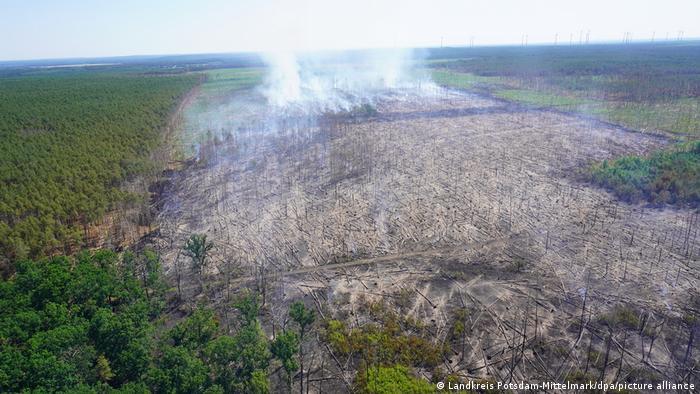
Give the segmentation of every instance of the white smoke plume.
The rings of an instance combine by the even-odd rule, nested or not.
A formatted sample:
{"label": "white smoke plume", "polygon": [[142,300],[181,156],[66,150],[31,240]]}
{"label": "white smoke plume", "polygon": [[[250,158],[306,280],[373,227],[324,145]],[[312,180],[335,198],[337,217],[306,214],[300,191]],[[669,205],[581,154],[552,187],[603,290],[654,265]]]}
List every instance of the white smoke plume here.
{"label": "white smoke plume", "polygon": [[309,54],[299,54],[289,51],[267,53],[263,57],[268,67],[268,73],[262,90],[270,105],[283,110],[299,110],[305,112],[331,112],[349,110],[363,104],[371,104],[383,95],[419,88],[430,80],[415,70],[416,58],[414,51],[409,49],[389,49],[385,50],[372,50],[343,53]]}

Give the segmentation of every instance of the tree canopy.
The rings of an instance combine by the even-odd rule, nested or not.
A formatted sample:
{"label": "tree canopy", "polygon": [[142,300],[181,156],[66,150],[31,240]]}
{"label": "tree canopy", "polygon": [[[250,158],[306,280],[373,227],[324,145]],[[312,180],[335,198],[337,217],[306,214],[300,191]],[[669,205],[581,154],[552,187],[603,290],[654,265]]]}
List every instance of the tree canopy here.
{"label": "tree canopy", "polygon": [[94,72],[52,74],[42,73],[0,78],[0,254],[8,258],[35,258],[59,251],[70,252],[77,250],[84,242],[86,227],[104,216],[116,203],[141,197],[125,192],[121,185],[139,175],[154,170],[154,164],[149,155],[162,141],[162,130],[179,98],[197,83],[198,77],[190,75],[149,75],[121,72]]}
{"label": "tree canopy", "polygon": [[[259,308],[257,299],[251,295],[241,297],[235,304],[238,310],[234,333],[224,332],[214,311],[200,307],[168,329],[162,321],[174,319],[163,312],[162,276],[158,257],[153,251],[137,255],[98,251],[93,253],[83,252],[72,258],[58,257],[37,261],[20,261],[12,278],[0,282],[0,392],[41,391],[195,393],[234,392],[269,393],[269,368],[275,356],[285,367],[295,367],[296,334],[284,335],[272,347],[258,320]],[[287,348],[281,352],[283,342]]]}

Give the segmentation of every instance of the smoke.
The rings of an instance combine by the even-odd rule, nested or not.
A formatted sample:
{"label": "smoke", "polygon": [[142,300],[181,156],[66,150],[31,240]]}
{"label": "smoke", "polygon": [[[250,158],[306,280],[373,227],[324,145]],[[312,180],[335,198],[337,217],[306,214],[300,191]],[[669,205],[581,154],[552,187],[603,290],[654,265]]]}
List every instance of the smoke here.
{"label": "smoke", "polygon": [[371,50],[339,53],[307,54],[300,54],[289,51],[266,53],[263,58],[268,67],[268,73],[262,89],[265,97],[271,106],[286,111],[295,110],[312,113],[346,111],[364,104],[371,104],[387,94],[407,93],[412,90],[428,84],[429,78],[419,72],[415,66],[418,60],[415,51],[410,49],[389,49],[385,50]]}
{"label": "smoke", "polygon": [[269,103],[276,106],[285,106],[291,103],[300,101],[302,97],[301,92],[301,84],[300,67],[293,52],[284,51],[286,52],[269,53],[264,56],[264,59],[267,64],[269,69],[264,90],[265,95]]}

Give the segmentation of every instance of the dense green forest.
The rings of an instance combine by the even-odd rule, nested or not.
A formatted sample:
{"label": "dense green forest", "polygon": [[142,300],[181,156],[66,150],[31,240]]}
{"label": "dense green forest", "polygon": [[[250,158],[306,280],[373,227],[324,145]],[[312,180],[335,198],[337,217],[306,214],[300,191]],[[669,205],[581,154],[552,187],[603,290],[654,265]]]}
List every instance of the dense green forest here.
{"label": "dense green forest", "polygon": [[609,189],[628,201],[696,205],[700,203],[698,180],[698,165],[700,154],[688,141],[697,141],[700,136],[700,43],[695,41],[678,43],[653,43],[614,45],[575,45],[487,48],[446,48],[432,51],[429,62],[434,80],[439,84],[481,92],[499,98],[538,108],[552,108],[610,122],[632,129],[647,132],[661,132],[682,143],[667,151],[646,157],[626,157],[592,166],[586,178]]}
{"label": "dense green forest", "polygon": [[[289,305],[287,322],[270,340],[262,328],[260,317],[264,312],[259,296],[243,289],[233,303],[225,325],[212,310],[202,306],[192,308],[185,317],[178,317],[185,306],[169,288],[162,275],[159,256],[154,251],[147,250],[137,255],[127,252],[119,255],[111,251],[82,252],[73,257],[56,257],[35,261],[24,260],[16,263],[16,272],[10,279],[0,282],[0,392],[69,392],[92,393],[116,392],[129,393],[266,393],[272,391],[290,391],[295,382],[302,387],[303,345],[318,329],[318,320],[314,311],[298,301]],[[340,356],[359,361],[359,369],[353,383],[355,391],[364,393],[433,392],[433,384],[412,374],[411,367],[429,368],[435,379],[459,380],[440,372],[438,367],[449,348],[433,345],[426,330],[419,322],[400,317],[381,304],[367,304],[377,322],[360,329],[349,330],[338,320],[321,321],[321,337]]]}
{"label": "dense green forest", "polygon": [[149,154],[162,140],[162,129],[179,98],[196,84],[199,77],[191,75],[164,75],[109,71],[83,71],[37,72],[0,78],[0,255],[8,259],[41,256],[57,251],[70,252],[82,245],[86,226],[103,216],[115,202],[140,196],[128,195],[120,186],[135,176],[154,169]]}
{"label": "dense green forest", "polygon": [[162,277],[158,255],[147,250],[139,256],[127,252],[120,256],[110,251],[99,251],[94,253],[79,253],[75,258],[59,257],[38,261],[24,261],[16,263],[16,274],[9,280],[0,282],[0,392],[38,391],[105,392],[212,393],[235,392],[264,393],[269,391],[268,375],[274,366],[283,367],[292,377],[298,368],[298,352],[300,340],[315,318],[313,312],[300,303],[291,304],[289,327],[270,342],[264,333],[258,317],[260,310],[258,298],[250,294],[241,295],[233,305],[237,311],[236,323],[229,333],[223,328],[214,312],[204,307],[197,308],[169,329],[164,323],[174,317],[165,315],[167,287]]}

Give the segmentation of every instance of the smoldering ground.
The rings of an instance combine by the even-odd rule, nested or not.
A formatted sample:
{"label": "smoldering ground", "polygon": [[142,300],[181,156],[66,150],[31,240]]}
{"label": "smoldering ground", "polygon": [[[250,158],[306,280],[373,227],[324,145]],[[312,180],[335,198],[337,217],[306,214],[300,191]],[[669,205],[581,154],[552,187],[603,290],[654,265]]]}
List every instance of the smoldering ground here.
{"label": "smoldering ground", "polygon": [[315,113],[347,111],[364,104],[374,104],[390,91],[413,90],[430,86],[430,76],[415,67],[420,58],[420,52],[413,49],[385,49],[360,51],[338,56],[334,53],[323,53],[301,54],[288,51],[269,52],[263,55],[269,70],[263,89],[264,94],[271,106],[285,110],[293,109],[299,111]]}
{"label": "smoldering ground", "polygon": [[[332,84],[338,74],[297,64],[291,77],[268,77],[261,87],[232,93],[190,119],[192,128],[204,132],[209,125],[213,136],[203,140],[200,163],[177,174],[166,194],[160,216],[160,248],[170,274],[179,278],[184,298],[227,308],[232,294],[247,286],[261,293],[269,306],[265,318],[268,331],[284,324],[284,308],[291,300],[304,299],[325,318],[339,318],[355,329],[373,321],[365,311],[367,302],[382,303],[425,325],[435,343],[452,343],[454,352],[446,357],[444,368],[461,376],[524,379],[535,376],[559,379],[585,369],[608,377],[643,370],[669,378],[698,356],[672,350],[688,343],[689,334],[681,320],[690,306],[687,295],[697,290],[698,243],[692,236],[698,213],[687,210],[653,209],[623,203],[602,190],[583,184],[570,176],[572,169],[623,154],[642,154],[666,144],[665,140],[560,113],[523,108],[490,98],[436,88],[423,80],[390,86],[380,77],[356,77],[351,85]],[[207,234],[216,245],[202,291],[178,252],[185,238],[194,233]],[[335,376],[338,387],[348,374],[318,342],[317,374]],[[456,339],[452,330],[457,310],[469,310],[468,334]],[[634,317],[641,329],[613,323],[622,309]],[[621,366],[602,365],[605,354],[617,354]],[[293,86],[270,91],[271,86],[291,80]],[[356,112],[367,103],[377,112]]]}

